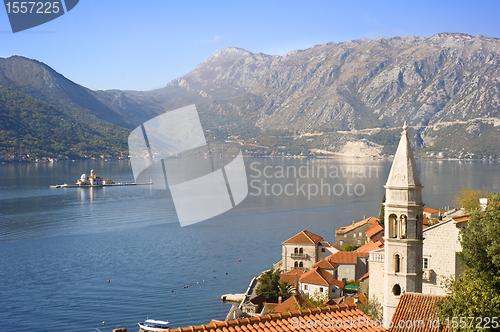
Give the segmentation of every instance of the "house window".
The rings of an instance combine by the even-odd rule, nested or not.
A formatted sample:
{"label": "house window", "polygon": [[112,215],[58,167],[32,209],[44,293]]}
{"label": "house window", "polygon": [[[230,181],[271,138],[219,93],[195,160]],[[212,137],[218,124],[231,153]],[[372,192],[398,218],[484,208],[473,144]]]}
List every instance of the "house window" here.
{"label": "house window", "polygon": [[322,248],[322,252],[325,252],[325,248]]}
{"label": "house window", "polygon": [[350,274],[350,267],[346,267],[345,269],[345,273],[348,274]]}
{"label": "house window", "polygon": [[299,253],[298,252],[298,248],[295,248],[294,251],[295,254]]}
{"label": "house window", "polygon": [[323,291],[323,287],[320,287],[319,290],[322,294]]}
{"label": "house window", "polygon": [[360,239],[357,241],[358,245],[362,244],[361,243],[361,240]]}
{"label": "house window", "polygon": [[356,237],[356,233],[354,233],[353,235],[354,239]]}
{"label": "house window", "polygon": [[299,265],[300,268],[304,267],[303,266],[303,262],[300,262]]}
{"label": "house window", "polygon": [[429,267],[429,263],[428,258],[423,258],[423,269],[428,269]]}
{"label": "house window", "polygon": [[304,284],[304,290],[308,290],[308,285],[306,284]]}
{"label": "house window", "polygon": [[340,246],[343,246],[343,241],[341,239],[340,244]]}
{"label": "house window", "polygon": [[294,266],[295,267],[297,268],[298,267],[298,263],[299,262],[295,261]]}
{"label": "house window", "polygon": [[359,237],[363,236],[362,235],[361,231],[360,233],[359,231]]}
{"label": "house window", "polygon": [[344,234],[344,237],[347,237],[347,234]]}
{"label": "house window", "polygon": [[303,248],[300,248],[299,251],[300,254],[304,253],[303,252]]}

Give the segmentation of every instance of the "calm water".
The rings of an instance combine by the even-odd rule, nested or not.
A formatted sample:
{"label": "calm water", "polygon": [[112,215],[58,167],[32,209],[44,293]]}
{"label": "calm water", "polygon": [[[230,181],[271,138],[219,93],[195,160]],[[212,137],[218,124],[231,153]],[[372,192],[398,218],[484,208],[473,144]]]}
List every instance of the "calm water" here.
{"label": "calm water", "polygon": [[[251,278],[280,259],[282,242],[305,228],[333,242],[336,228],[369,215],[378,216],[383,187],[391,165],[389,161],[332,160],[324,161],[247,159],[249,180],[254,180],[250,194],[242,204],[221,216],[188,227],[180,228],[169,192],[147,190],[135,187],[81,188],[49,189],[49,185],[72,182],[92,169],[99,175],[118,181],[134,182],[129,162],[84,162],[45,164],[0,164],[0,320],[3,330],[32,331],[110,331],[120,325],[137,332],[137,322],[148,318],[169,320],[172,327],[206,324],[212,319],[223,320],[231,305],[220,302],[220,294],[244,292]],[[496,163],[468,163],[452,161],[418,162],[424,190],[424,202],[431,208],[451,205],[453,194],[462,187],[484,188],[500,192],[500,165]],[[266,179],[270,190],[274,184],[275,193],[288,184],[295,190],[302,185],[322,186],[321,179],[346,191],[340,195],[330,194],[304,196],[300,191],[288,196],[264,195]],[[341,177],[311,175],[279,178],[280,165],[312,170],[321,166],[337,167]],[[358,195],[347,193],[346,181],[358,186]],[[372,169],[372,175],[362,177],[360,171]]]}

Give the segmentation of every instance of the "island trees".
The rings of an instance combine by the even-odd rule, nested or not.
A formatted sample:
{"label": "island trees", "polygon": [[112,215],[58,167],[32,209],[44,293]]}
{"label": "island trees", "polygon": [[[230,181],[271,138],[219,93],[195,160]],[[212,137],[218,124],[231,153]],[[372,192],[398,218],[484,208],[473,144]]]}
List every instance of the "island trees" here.
{"label": "island trees", "polygon": [[453,331],[475,331],[479,328],[490,327],[497,331],[500,327],[500,194],[495,193],[489,196],[490,202],[484,212],[479,208],[474,209],[466,227],[461,232],[461,238],[462,252],[458,254],[465,267],[464,273],[459,280],[450,280],[448,287],[449,295],[438,303],[438,311],[441,324],[448,324]]}

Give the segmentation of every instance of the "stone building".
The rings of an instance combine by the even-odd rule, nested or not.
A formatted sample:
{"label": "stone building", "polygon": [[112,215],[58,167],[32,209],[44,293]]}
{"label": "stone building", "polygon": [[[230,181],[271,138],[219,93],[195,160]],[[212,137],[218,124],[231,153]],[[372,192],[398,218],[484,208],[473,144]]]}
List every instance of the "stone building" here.
{"label": "stone building", "polygon": [[318,260],[318,254],[321,249],[321,243],[322,237],[321,237],[306,230],[304,230],[282,243],[282,258],[280,267],[283,272],[287,272],[294,269],[310,270]]}
{"label": "stone building", "polygon": [[342,249],[346,245],[360,246],[368,242],[365,232],[374,226],[378,224],[379,219],[373,217],[369,217],[355,223],[354,220],[350,226],[342,227],[338,230],[336,230],[335,240],[336,242],[336,246]]}
{"label": "stone building", "polygon": [[313,269],[305,273],[300,277],[299,282],[299,292],[304,295],[312,296],[316,294],[322,295],[326,295],[328,299],[334,298],[338,298],[342,296],[343,289],[345,285],[344,282],[335,279],[333,275],[319,267],[314,267]]}
{"label": "stone building", "polygon": [[458,278],[463,272],[461,263],[458,258],[457,253],[461,251],[461,247],[459,239],[459,233],[461,228],[466,226],[470,215],[458,216],[429,227],[423,231],[424,242],[423,243],[423,287],[422,292],[426,294],[446,295],[446,291],[442,286],[444,281],[449,277]]}

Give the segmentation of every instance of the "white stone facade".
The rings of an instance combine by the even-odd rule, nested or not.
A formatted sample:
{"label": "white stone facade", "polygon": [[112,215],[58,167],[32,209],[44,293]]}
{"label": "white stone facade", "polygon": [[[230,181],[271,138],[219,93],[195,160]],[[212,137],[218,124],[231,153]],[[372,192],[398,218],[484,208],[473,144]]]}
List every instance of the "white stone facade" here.
{"label": "white stone facade", "polygon": [[450,277],[457,278],[461,275],[462,271],[460,262],[456,254],[461,251],[461,246],[459,240],[459,230],[455,221],[451,219],[429,227],[423,231],[424,240],[423,247],[423,265],[424,275],[422,292],[426,294],[446,295],[446,290],[442,287],[445,279]]}
{"label": "white stone facade", "polygon": [[283,272],[287,272],[291,270],[296,269],[309,270],[313,268],[313,264],[317,262],[317,245],[313,244],[306,244],[302,243],[296,244],[290,243],[292,244],[282,244],[282,268]]}

